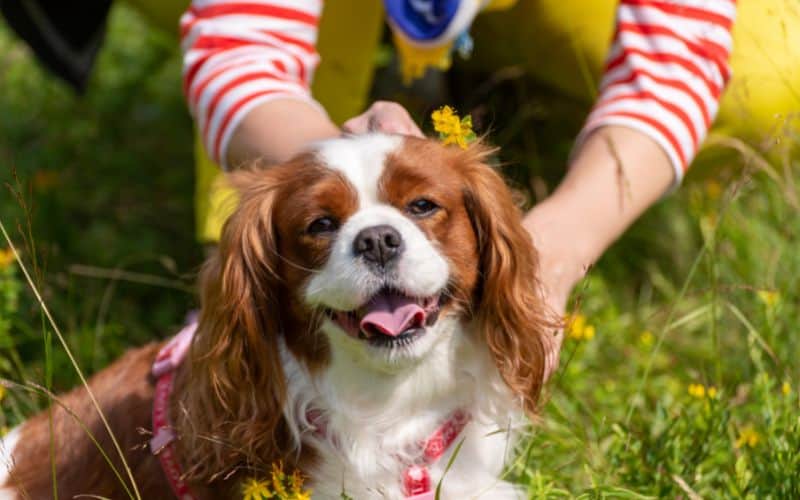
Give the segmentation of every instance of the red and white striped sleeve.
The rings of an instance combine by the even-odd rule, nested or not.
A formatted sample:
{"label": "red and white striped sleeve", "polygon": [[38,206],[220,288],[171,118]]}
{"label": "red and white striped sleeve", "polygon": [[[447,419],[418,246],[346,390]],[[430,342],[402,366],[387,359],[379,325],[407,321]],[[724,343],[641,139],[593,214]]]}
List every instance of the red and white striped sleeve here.
{"label": "red and white striped sleeve", "polygon": [[212,159],[223,166],[228,143],[235,128],[248,112],[258,105],[270,100],[281,98],[299,99],[320,106],[311,98],[310,87],[313,73],[319,61],[316,45],[319,20],[322,8],[322,0],[194,0],[180,21],[183,56],[184,92],[207,152]]}
{"label": "red and white striped sleeve", "polygon": [[720,96],[731,75],[728,61],[732,46],[731,30],[736,14],[735,0],[621,0],[617,10],[615,35],[600,86],[600,95],[579,137],[579,142],[592,131],[604,125],[621,125],[635,129],[649,136],[664,149],[675,171],[675,184],[679,183],[705,137],[718,109]]}

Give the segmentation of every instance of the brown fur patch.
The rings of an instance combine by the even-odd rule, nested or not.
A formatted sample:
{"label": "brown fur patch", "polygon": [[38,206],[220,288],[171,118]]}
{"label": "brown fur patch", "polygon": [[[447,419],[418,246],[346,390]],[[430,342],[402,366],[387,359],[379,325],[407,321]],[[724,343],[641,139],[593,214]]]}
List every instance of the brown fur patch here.
{"label": "brown fur patch", "polygon": [[[80,387],[60,397],[51,410],[40,413],[22,424],[19,441],[14,451],[14,467],[10,472],[10,484],[19,489],[21,498],[42,499],[53,497],[53,485],[57,484],[58,498],[72,498],[76,495],[94,495],[110,498],[127,498],[128,494],[98,449],[104,450],[130,489],[129,481],[109,436],[84,388]],[[153,386],[148,377],[159,344],[150,344],[144,347],[130,351],[112,365],[90,379],[89,384],[110,424],[136,479],[142,498],[170,498],[165,492],[169,490],[159,463],[146,445],[150,436],[139,433],[139,429],[149,429],[152,408]],[[51,478],[52,462],[57,472],[57,478]],[[87,431],[96,439],[97,445],[92,442]],[[54,443],[51,457],[51,436]]]}

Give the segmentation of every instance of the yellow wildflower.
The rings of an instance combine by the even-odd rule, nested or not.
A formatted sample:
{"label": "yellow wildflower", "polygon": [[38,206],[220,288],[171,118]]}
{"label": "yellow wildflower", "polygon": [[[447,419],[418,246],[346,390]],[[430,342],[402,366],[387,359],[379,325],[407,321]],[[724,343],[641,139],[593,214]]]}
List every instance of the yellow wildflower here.
{"label": "yellow wildflower", "polygon": [[469,143],[474,140],[476,136],[472,129],[472,122],[470,114],[460,119],[456,112],[448,105],[434,111],[431,116],[433,122],[434,130],[439,133],[439,136],[445,145],[453,144],[457,145],[465,150]]}
{"label": "yellow wildflower", "polygon": [[442,134],[453,134],[458,130],[460,123],[460,119],[455,112],[450,106],[443,106],[443,107],[434,111],[431,116],[434,126],[434,130]]}
{"label": "yellow wildflower", "polygon": [[757,296],[762,303],[769,309],[774,308],[779,302],[781,298],[780,293],[776,291],[766,290],[757,290]]}
{"label": "yellow wildflower", "polygon": [[581,334],[577,336],[582,337],[582,331],[585,326],[586,322],[586,317],[579,313],[577,313],[567,318],[567,325],[570,335],[571,336],[575,336],[574,332],[581,332]]}
{"label": "yellow wildflower", "polygon": [[757,446],[761,439],[760,434],[756,431],[752,425],[748,425],[741,430],[735,444],[735,448],[741,448],[746,445],[751,448]]}
{"label": "yellow wildflower", "polygon": [[701,384],[690,384],[688,388],[688,393],[693,397],[700,399],[704,398],[706,393],[705,386]]}
{"label": "yellow wildflower", "polygon": [[289,482],[290,488],[294,495],[293,500],[311,500],[311,490],[303,490],[303,480],[299,472],[300,471],[295,470],[291,476],[289,476]]}
{"label": "yellow wildflower", "polygon": [[1,402],[4,398],[6,394],[6,388],[4,385],[0,384],[0,400]]}
{"label": "yellow wildflower", "polygon": [[8,248],[0,250],[0,270],[5,269],[11,265],[15,261],[14,253],[11,248]]}
{"label": "yellow wildflower", "polygon": [[695,398],[700,399],[716,399],[718,395],[718,389],[714,386],[706,386],[702,384],[689,384],[688,391],[689,395]]}
{"label": "yellow wildflower", "polygon": [[639,338],[639,342],[645,347],[651,347],[654,342],[654,335],[648,329],[640,334]]}
{"label": "yellow wildflower", "polygon": [[587,324],[586,317],[583,315],[578,313],[573,315],[567,319],[567,336],[576,340],[590,340],[595,336],[596,330],[593,325]]}
{"label": "yellow wildflower", "polygon": [[791,392],[791,386],[789,382],[788,381],[784,381],[781,387],[781,391],[784,396],[788,396]]}
{"label": "yellow wildflower", "polygon": [[254,478],[249,478],[242,484],[243,496],[243,500],[262,500],[272,498],[272,492],[270,491],[268,483],[265,481],[258,480]]}
{"label": "yellow wildflower", "polygon": [[282,465],[280,465],[273,463],[271,476],[273,492],[274,496],[280,499],[284,499],[290,497],[285,487],[286,477],[282,469]]}
{"label": "yellow wildflower", "polygon": [[272,464],[271,476],[269,481],[252,478],[247,479],[242,485],[243,500],[311,500],[311,491],[303,489],[303,480],[298,471],[294,471],[291,475],[284,474],[283,464],[279,462]]}

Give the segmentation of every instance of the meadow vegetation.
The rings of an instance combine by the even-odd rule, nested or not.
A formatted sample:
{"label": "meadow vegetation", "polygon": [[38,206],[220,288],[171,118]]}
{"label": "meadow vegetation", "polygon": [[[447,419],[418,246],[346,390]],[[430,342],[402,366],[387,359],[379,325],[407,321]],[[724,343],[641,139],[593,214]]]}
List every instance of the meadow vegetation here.
{"label": "meadow vegetation", "polygon": [[[549,385],[541,416],[508,473],[527,486],[532,498],[800,498],[800,337],[797,333],[800,268],[800,197],[795,180],[800,170],[800,136],[742,149],[689,176],[683,186],[652,209],[601,259],[575,291],[560,370]],[[171,335],[196,302],[192,285],[204,251],[194,239],[192,131],[180,88],[180,60],[175,39],[150,30],[134,12],[118,7],[114,12],[106,44],[86,95],[78,96],[44,72],[3,24],[0,30],[0,215],[84,373],[97,371],[129,347]],[[558,179],[587,105],[558,97],[514,74],[509,78],[491,80],[492,75],[457,75],[449,87],[448,101],[463,111],[471,111],[479,132],[489,130],[509,178],[527,205],[544,196]],[[48,403],[35,384],[56,391],[74,386],[79,380],[8,249],[0,252],[0,379],[0,426],[5,430]],[[434,107],[417,105],[420,118]]]}

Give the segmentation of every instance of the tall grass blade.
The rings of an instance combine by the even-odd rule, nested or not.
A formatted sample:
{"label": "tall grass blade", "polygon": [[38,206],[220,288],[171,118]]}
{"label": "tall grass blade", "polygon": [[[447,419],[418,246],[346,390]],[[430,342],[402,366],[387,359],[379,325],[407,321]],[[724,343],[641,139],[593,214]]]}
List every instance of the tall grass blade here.
{"label": "tall grass blade", "polygon": [[33,292],[36,299],[63,348],[87,392],[104,426],[108,432],[116,450],[126,471],[134,493],[134,498],[141,500],[141,498],[134,477],[119,443],[111,428],[109,423],[77,362],[70,348],[53,318],[37,287],[31,277],[8,233],[1,219],[0,221],[0,229],[19,266],[23,273],[29,286]]}

